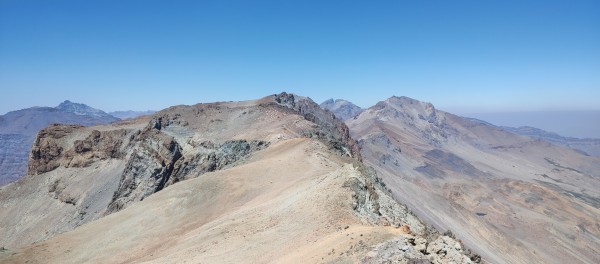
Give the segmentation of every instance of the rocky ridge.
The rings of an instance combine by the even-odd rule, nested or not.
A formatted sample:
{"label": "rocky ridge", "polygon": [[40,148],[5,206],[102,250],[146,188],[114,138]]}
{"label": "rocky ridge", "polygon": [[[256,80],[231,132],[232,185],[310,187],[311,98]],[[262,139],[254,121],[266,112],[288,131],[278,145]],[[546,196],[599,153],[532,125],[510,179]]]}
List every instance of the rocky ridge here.
{"label": "rocky ridge", "polygon": [[[16,191],[26,182],[35,182],[52,197],[69,197],[61,200],[77,206],[63,208],[71,212],[71,224],[55,229],[60,233],[87,222],[120,210],[179,181],[196,177],[205,173],[233,166],[250,154],[267,146],[272,142],[286,138],[302,136],[320,138],[340,154],[360,157],[356,144],[350,137],[347,127],[330,113],[321,109],[309,99],[283,93],[255,101],[228,104],[220,103],[173,107],[159,112],[149,119],[136,119],[107,126],[90,128],[74,125],[52,125],[39,132],[31,149],[27,180],[5,188],[6,199],[17,199],[21,194]],[[87,171],[107,163],[113,164],[106,173],[100,172],[103,181],[97,186],[70,188],[66,186],[60,189],[71,190],[58,196],[53,186],[63,187],[78,170]],[[37,241],[54,234],[50,232],[45,234],[31,234],[30,239],[18,239],[17,234],[5,238],[4,245],[12,247]],[[79,207],[90,207],[86,199],[89,194],[104,202],[94,204],[96,211],[87,212],[80,222]],[[59,210],[45,217],[61,223],[65,213]],[[260,129],[270,134],[247,137],[243,132]],[[265,118],[273,114],[279,115],[275,120],[289,124],[284,126]],[[111,190],[104,189],[108,181],[115,178],[116,186]],[[29,213],[26,209],[18,212],[12,218]],[[234,127],[224,124],[224,123],[241,121]],[[32,194],[27,199],[41,199]],[[82,183],[88,181],[93,179],[77,179]],[[116,168],[123,168],[115,175]],[[268,129],[282,131],[276,133]],[[64,207],[60,203],[54,206]]]}
{"label": "rocky ridge", "polygon": [[[314,196],[306,196],[301,201],[317,200],[325,205],[315,207],[326,223],[330,223],[327,217],[340,218],[368,229],[390,234],[359,242],[328,262],[353,259],[369,263],[378,263],[382,260],[378,251],[365,256],[371,245],[385,242],[392,233],[402,233],[406,241],[419,241],[409,246],[415,253],[402,261],[421,259],[435,263],[449,259],[462,263],[473,262],[462,249],[455,246],[456,240],[447,240],[421,222],[404,206],[395,201],[376,174],[359,163],[360,156],[356,142],[350,137],[348,128],[329,112],[322,109],[308,98],[283,93],[255,101],[178,106],[158,112],[150,118],[97,127],[55,125],[40,131],[30,154],[31,162],[28,177],[0,190],[0,196],[6,208],[0,215],[2,242],[9,249],[26,246],[30,243],[47,239],[91,221],[90,225],[66,233],[50,242],[0,256],[9,262],[22,259],[51,261],[61,259],[69,263],[78,259],[68,253],[57,258],[46,255],[47,247],[66,245],[70,236],[85,236],[87,229],[103,228],[103,223],[113,219],[143,217],[137,210],[148,205],[170,201],[160,198],[212,179],[213,175],[233,175],[226,171],[255,171],[270,178],[270,184],[279,181],[289,188],[316,186],[291,192],[304,193],[315,187]],[[276,160],[261,162],[270,153],[286,153],[297,148],[292,160],[318,165],[315,172],[330,171],[316,178],[309,170],[289,170],[291,176],[301,172],[308,185],[287,183],[292,179],[299,179],[299,175],[286,180],[273,178],[276,174],[262,172],[289,154],[272,154]],[[41,235],[36,235],[46,224],[53,227]],[[242,197],[259,194],[267,191],[252,191]],[[285,228],[286,221],[272,227]],[[279,196],[286,193],[276,189],[274,193]],[[197,186],[194,190],[214,190]],[[223,194],[240,192],[234,188]],[[423,249],[423,244],[431,245],[431,250]],[[178,211],[185,214],[203,211]],[[184,216],[180,219],[205,219]],[[170,216],[170,222],[179,220],[174,216]],[[46,250],[33,253],[40,246]],[[186,195],[176,199],[192,199]],[[110,227],[119,230],[119,223]],[[119,221],[127,231],[126,222]],[[52,196],[56,202],[45,199]],[[74,243],[73,248],[84,245]],[[300,141],[293,138],[309,138]],[[174,184],[185,180],[186,184]],[[325,224],[316,224],[321,229]],[[154,225],[153,230],[162,228]],[[16,219],[37,219],[24,221]],[[322,190],[326,185],[329,191]],[[336,237],[343,233],[335,232]]]}

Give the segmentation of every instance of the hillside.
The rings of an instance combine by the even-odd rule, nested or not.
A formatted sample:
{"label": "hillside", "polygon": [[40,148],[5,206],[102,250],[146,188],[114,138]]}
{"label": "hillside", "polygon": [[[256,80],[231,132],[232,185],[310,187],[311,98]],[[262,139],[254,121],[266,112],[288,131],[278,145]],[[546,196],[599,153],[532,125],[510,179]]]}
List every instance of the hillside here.
{"label": "hillside", "polygon": [[359,143],[363,159],[366,164],[374,167],[397,199],[407,204],[418,216],[442,230],[451,230],[467,245],[482,255],[483,259],[492,263],[600,263],[600,227],[597,220],[600,216],[600,158],[584,155],[574,150],[527,137],[517,135],[480,121],[460,117],[435,109],[433,105],[404,97],[392,97],[364,111],[357,118],[347,120],[352,135]]}
{"label": "hillside", "polygon": [[0,189],[0,198],[5,209],[0,212],[0,245],[9,249],[0,253],[1,263],[135,263],[142,262],[165,263],[200,262],[241,263],[293,262],[314,263],[378,263],[392,258],[403,262],[427,259],[435,263],[470,263],[478,258],[452,238],[428,228],[405,207],[392,199],[375,173],[361,164],[356,142],[350,138],[348,127],[307,98],[284,93],[253,101],[175,106],[156,113],[152,116],[92,127],[68,126],[52,126],[39,133],[31,152],[29,171],[24,179]]}

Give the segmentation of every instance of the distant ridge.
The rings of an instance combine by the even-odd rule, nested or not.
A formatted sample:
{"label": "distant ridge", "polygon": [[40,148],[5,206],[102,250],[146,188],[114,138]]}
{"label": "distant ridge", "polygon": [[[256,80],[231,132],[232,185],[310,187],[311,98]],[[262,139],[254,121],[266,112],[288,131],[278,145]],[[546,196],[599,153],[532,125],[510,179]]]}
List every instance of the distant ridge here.
{"label": "distant ridge", "polygon": [[559,111],[550,110],[546,111],[533,111],[511,112],[497,112],[475,113],[463,113],[460,115],[484,120],[497,126],[503,126],[517,128],[523,126],[527,126],[553,132],[565,137],[572,137],[581,139],[588,138],[600,138],[600,110],[585,110]]}
{"label": "distant ridge", "polygon": [[331,111],[338,118],[342,120],[346,120],[354,117],[361,113],[363,109],[356,105],[348,101],[341,99],[329,99],[320,104],[321,108]]}
{"label": "distant ridge", "polygon": [[157,111],[152,110],[142,111],[136,111],[128,110],[126,111],[119,111],[109,112],[109,114],[115,117],[122,119],[129,119],[139,117],[139,116],[150,115],[156,112]]}
{"label": "distant ridge", "polygon": [[596,156],[600,156],[600,139],[586,138],[565,137],[560,135],[556,133],[546,131],[538,128],[527,126],[514,127],[502,126],[501,128],[507,131],[517,134],[531,137],[546,141],[555,144],[567,147],[581,151],[588,155]]}

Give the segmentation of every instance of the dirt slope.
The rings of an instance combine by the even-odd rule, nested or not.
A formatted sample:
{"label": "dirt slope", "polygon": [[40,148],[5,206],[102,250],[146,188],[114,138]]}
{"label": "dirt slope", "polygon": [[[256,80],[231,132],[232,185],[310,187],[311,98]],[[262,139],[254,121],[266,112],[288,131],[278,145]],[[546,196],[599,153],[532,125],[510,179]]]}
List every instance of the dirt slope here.
{"label": "dirt slope", "polygon": [[[360,247],[359,241],[370,245],[379,243],[401,233],[399,228],[376,226],[363,223],[352,211],[352,194],[350,190],[342,188],[343,182],[358,174],[351,164],[347,164],[321,150],[327,148],[317,142],[303,139],[285,141],[252,158],[257,161],[230,169],[207,174],[202,177],[178,183],[122,211],[93,222],[43,243],[27,248],[12,260],[29,260],[40,263],[48,261],[56,263],[64,261],[71,263],[95,262],[126,263],[136,262],[179,263],[184,261],[214,263],[256,263],[300,258],[312,262],[336,259],[354,259],[367,251],[367,247]],[[348,250],[352,244],[357,248],[348,256],[338,254]]]}

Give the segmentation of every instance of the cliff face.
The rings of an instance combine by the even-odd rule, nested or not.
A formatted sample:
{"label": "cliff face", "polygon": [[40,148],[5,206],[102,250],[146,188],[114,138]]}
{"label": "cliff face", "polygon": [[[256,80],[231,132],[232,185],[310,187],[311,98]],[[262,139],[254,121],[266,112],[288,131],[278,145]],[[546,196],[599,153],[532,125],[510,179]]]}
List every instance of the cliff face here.
{"label": "cliff face", "polygon": [[69,125],[52,125],[49,127],[41,130],[38,134],[32,146],[29,158],[28,175],[35,175],[51,171],[61,166],[66,168],[73,167],[86,167],[99,160],[113,159],[123,158],[125,154],[123,148],[123,142],[127,140],[126,136],[128,131],[124,129],[105,131],[92,130],[87,137],[81,140],[74,140],[71,144],[64,142],[63,138],[81,128],[83,126]]}

